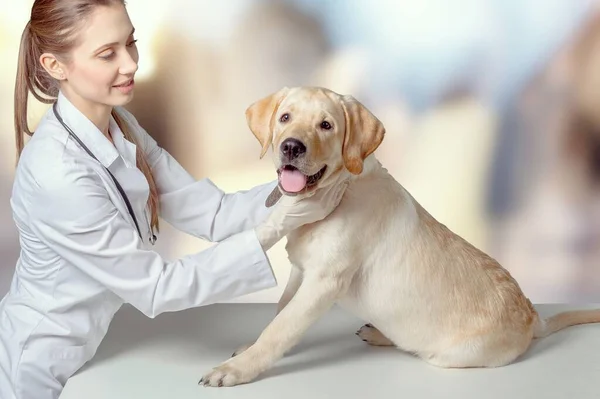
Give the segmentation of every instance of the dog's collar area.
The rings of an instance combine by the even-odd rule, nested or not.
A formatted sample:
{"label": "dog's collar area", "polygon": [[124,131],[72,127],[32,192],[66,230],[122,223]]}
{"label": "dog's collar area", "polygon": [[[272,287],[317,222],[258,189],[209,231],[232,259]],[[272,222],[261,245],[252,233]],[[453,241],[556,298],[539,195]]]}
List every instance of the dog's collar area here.
{"label": "dog's collar area", "polygon": [[307,187],[309,187],[316,184],[323,176],[327,168],[327,165],[326,165],[322,168],[316,173],[312,175],[307,177]]}

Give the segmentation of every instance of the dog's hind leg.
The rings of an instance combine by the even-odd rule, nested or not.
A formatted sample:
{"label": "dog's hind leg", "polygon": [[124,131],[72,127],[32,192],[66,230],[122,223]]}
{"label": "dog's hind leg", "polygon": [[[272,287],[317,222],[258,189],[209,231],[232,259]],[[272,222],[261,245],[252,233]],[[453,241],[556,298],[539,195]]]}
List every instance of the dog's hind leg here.
{"label": "dog's hind leg", "polygon": [[495,332],[488,335],[475,336],[464,339],[445,349],[437,353],[429,354],[422,354],[421,357],[429,363],[435,366],[443,368],[488,368],[505,366],[513,362],[526,351],[530,344],[532,337],[532,333],[523,333]]}
{"label": "dog's hind leg", "polygon": [[365,342],[370,345],[377,346],[395,346],[393,342],[390,340],[371,324],[364,324],[355,334]]}

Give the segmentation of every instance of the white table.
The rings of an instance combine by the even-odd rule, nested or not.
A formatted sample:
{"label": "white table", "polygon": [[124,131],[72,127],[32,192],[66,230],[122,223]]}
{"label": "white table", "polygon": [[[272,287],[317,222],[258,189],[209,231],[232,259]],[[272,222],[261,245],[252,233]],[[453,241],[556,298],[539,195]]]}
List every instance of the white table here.
{"label": "white table", "polygon": [[[367,346],[354,333],[364,323],[336,306],[311,328],[297,347],[271,369],[252,383],[228,388],[210,388],[196,385],[203,374],[229,357],[236,347],[254,340],[274,315],[276,304],[218,304],[183,312],[163,314],[150,320],[129,306],[122,308],[117,314],[106,337],[93,360],[68,381],[60,399],[151,399],[242,398],[246,399],[347,398],[486,398],[577,399],[600,398],[600,325],[574,326],[536,342],[527,355],[513,365],[496,369],[446,370],[433,367],[396,349]],[[543,315],[578,306],[559,306],[541,305],[537,307]]]}

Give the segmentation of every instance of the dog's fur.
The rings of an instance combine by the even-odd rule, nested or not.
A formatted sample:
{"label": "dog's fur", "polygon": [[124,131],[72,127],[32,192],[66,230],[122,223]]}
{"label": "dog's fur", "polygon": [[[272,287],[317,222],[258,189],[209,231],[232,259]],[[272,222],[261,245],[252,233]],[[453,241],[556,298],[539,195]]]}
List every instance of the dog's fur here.
{"label": "dog's fur", "polygon": [[[204,376],[200,382],[209,386],[230,386],[250,381],[269,368],[299,341],[305,331],[335,303],[369,322],[359,330],[358,335],[372,345],[393,346],[414,354],[434,365],[448,368],[495,367],[509,364],[525,352],[534,338],[543,337],[570,325],[600,322],[600,310],[566,311],[543,321],[508,271],[495,261],[435,220],[380,164],[373,153],[383,140],[385,130],[381,122],[353,97],[339,95],[325,88],[299,87],[285,88],[251,105],[246,113],[250,128],[262,145],[262,156],[273,146],[276,167],[289,162],[279,150],[282,140],[292,137],[304,143],[307,149],[306,154],[291,162],[306,175],[312,175],[326,165],[326,172],[314,189],[351,180],[340,204],[325,220],[299,228],[287,236],[287,249],[292,268],[288,283],[279,303],[276,317],[265,329],[256,342]],[[323,129],[320,123],[325,120],[331,124],[331,130]],[[282,122],[280,118],[286,112],[290,117]]]}

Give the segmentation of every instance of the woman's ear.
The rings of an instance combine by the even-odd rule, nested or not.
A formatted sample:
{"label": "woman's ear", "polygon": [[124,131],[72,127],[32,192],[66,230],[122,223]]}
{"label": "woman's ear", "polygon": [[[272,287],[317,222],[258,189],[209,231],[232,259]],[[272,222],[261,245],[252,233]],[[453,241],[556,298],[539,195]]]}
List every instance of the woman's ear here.
{"label": "woman's ear", "polygon": [[341,102],[345,118],[345,131],[343,145],[343,158],[346,169],[353,174],[357,175],[362,172],[364,159],[376,150],[383,140],[385,133],[385,129],[382,123],[365,107],[353,97],[349,95],[341,96]]}
{"label": "woman's ear", "polygon": [[54,55],[50,53],[44,53],[40,56],[39,61],[46,72],[53,78],[57,80],[63,80],[66,78],[65,69],[64,65],[58,61]]}
{"label": "woman's ear", "polygon": [[265,155],[272,141],[273,135],[274,117],[280,104],[289,92],[289,87],[284,87],[277,92],[270,95],[257,101],[247,108],[245,113],[248,125],[250,129],[262,146],[261,158]]}

